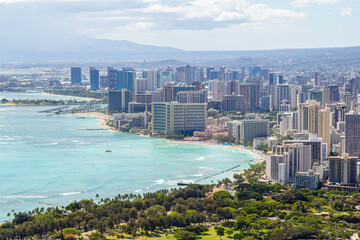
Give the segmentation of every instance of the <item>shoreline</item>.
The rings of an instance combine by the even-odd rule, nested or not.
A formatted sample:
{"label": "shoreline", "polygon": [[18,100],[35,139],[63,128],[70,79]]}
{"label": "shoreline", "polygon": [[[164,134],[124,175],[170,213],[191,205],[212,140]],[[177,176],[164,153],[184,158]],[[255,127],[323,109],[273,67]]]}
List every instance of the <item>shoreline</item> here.
{"label": "shoreline", "polygon": [[100,126],[106,128],[107,131],[118,132],[115,128],[112,127],[107,125],[107,121],[110,119],[111,115],[109,115],[97,112],[87,112],[83,113],[79,112],[80,113],[67,113],[63,115],[70,115],[87,116],[93,116],[97,117],[97,120],[99,120],[98,126]]}
{"label": "shoreline", "polygon": [[[258,161],[260,162],[265,161],[265,154],[259,151],[254,149],[248,148],[242,145],[229,145],[220,143],[213,141],[190,141],[174,140],[163,138],[159,138],[164,142],[174,143],[187,144],[203,145],[212,146],[216,146],[225,147],[237,150],[242,152],[247,153],[255,157],[254,161]],[[109,131],[121,133],[124,133],[120,131],[119,131],[112,127],[107,125],[107,122],[111,115],[109,115],[98,113],[76,113],[73,115],[97,115],[99,121],[98,126],[100,126],[104,127]],[[128,134],[135,135],[143,137],[150,137],[152,136],[142,134],[126,133]]]}
{"label": "shoreline", "polygon": [[50,93],[44,92],[39,92],[44,95],[55,96],[65,97],[76,98],[80,99],[91,100],[100,101],[99,99],[87,97],[72,96],[70,95],[62,95]]}
{"label": "shoreline", "polygon": [[161,139],[165,142],[175,143],[186,144],[204,145],[211,146],[216,146],[225,147],[237,150],[253,155],[256,159],[252,160],[255,161],[265,161],[265,157],[260,151],[252,149],[249,149],[242,145],[231,145],[223,144],[212,141],[189,141],[173,140],[162,138]]}

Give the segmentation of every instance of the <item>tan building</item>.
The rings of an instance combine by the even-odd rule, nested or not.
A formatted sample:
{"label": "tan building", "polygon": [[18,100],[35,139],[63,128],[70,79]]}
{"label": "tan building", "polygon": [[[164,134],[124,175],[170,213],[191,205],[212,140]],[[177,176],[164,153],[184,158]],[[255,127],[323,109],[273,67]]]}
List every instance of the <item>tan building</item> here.
{"label": "tan building", "polygon": [[154,133],[159,132],[167,134],[180,133],[190,133],[194,131],[202,131],[206,129],[207,123],[207,103],[198,104],[192,103],[182,104],[175,102],[169,103],[152,103],[152,132]]}
{"label": "tan building", "polygon": [[331,113],[329,108],[327,108],[319,111],[319,116],[318,129],[319,129],[318,133],[318,137],[321,137],[323,141],[323,143],[326,143],[327,145],[327,155],[331,154],[330,153],[331,147],[331,136],[330,138],[331,132]]}
{"label": "tan building", "polygon": [[307,100],[305,103],[299,104],[299,116],[298,114],[299,119],[298,124],[299,122],[299,131],[302,132],[308,132],[314,134],[318,134],[319,128],[318,124],[319,122],[319,117],[320,103],[314,100]]}

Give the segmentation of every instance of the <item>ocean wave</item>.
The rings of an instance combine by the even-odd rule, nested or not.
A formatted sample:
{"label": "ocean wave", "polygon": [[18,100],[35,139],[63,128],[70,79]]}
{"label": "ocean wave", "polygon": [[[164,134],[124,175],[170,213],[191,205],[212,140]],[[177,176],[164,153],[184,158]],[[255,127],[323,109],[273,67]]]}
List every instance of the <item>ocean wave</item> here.
{"label": "ocean wave", "polygon": [[201,173],[197,173],[199,174],[194,174],[190,176],[198,177],[202,177],[204,175]]}
{"label": "ocean wave", "polygon": [[142,190],[136,190],[133,192],[137,193],[142,192]]}
{"label": "ocean wave", "polygon": [[0,140],[1,141],[13,141],[16,139],[14,138],[9,137],[3,136],[5,137],[1,137]]}
{"label": "ocean wave", "polygon": [[61,196],[66,196],[79,194],[82,192],[69,192],[65,193],[59,194]]}
{"label": "ocean wave", "polygon": [[203,161],[207,159],[203,156],[201,157],[196,158],[197,161]]}
{"label": "ocean wave", "polygon": [[53,142],[51,143],[39,144],[42,145],[57,145],[59,143],[57,142]]}
{"label": "ocean wave", "polygon": [[3,199],[44,199],[49,197],[47,196],[41,196],[37,195],[31,196],[32,195],[27,196],[26,194],[26,196],[18,195],[9,195],[7,196],[1,196],[0,198]]}
{"label": "ocean wave", "polygon": [[178,185],[176,184],[180,181],[178,180],[170,180],[166,182],[169,184],[167,185]]}
{"label": "ocean wave", "polygon": [[161,148],[168,148],[170,146],[157,146],[153,147],[154,149]]}
{"label": "ocean wave", "polygon": [[155,182],[157,185],[162,184],[166,181],[162,179],[158,179],[160,180],[156,180]]}
{"label": "ocean wave", "polygon": [[203,172],[210,171],[221,171],[221,169],[212,168],[208,167],[198,167],[199,169],[205,171]]}

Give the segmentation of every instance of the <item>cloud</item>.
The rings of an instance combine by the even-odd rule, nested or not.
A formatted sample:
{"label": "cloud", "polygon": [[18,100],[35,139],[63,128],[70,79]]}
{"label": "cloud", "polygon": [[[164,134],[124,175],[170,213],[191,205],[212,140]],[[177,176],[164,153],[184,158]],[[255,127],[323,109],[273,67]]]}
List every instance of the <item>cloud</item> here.
{"label": "cloud", "polygon": [[0,4],[9,4],[23,2],[33,2],[36,0],[0,0]]}
{"label": "cloud", "polygon": [[296,0],[291,3],[293,7],[307,7],[313,4],[322,5],[327,5],[339,3],[342,0]]}
{"label": "cloud", "polygon": [[345,8],[341,8],[340,11],[340,15],[343,16],[347,16],[352,15],[353,11],[353,8],[347,7],[343,7]]}
{"label": "cloud", "polygon": [[173,31],[198,31],[202,30],[227,29],[244,25],[260,26],[278,22],[287,23],[307,18],[306,12],[273,7],[269,4],[262,4],[247,0],[125,0],[0,0],[0,33],[17,34],[21,32],[40,38],[44,36],[61,36],[74,34],[100,38],[113,35],[119,36],[139,32],[148,32]]}
{"label": "cloud", "polygon": [[218,17],[213,20],[216,21],[231,21],[242,20],[246,18],[246,16],[241,13],[233,12],[222,12]]}

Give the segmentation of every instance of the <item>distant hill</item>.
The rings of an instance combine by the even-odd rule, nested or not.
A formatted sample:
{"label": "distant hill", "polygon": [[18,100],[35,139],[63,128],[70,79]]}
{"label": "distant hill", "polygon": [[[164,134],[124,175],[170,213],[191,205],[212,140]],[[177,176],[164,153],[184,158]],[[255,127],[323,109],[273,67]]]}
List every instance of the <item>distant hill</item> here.
{"label": "distant hill", "polygon": [[[0,62],[4,63],[16,61],[33,63],[38,62],[80,63],[107,62],[143,61],[144,66],[150,66],[155,63],[159,66],[170,66],[183,65],[188,62],[189,63],[209,65],[217,65],[221,62],[228,65],[237,65],[245,63],[250,64],[256,64],[270,62],[276,59],[304,58],[311,61],[320,60],[325,61],[328,59],[355,62],[360,60],[360,47],[330,48],[304,49],[259,50],[255,51],[250,50],[236,51],[189,51],[168,47],[163,47],[139,44],[124,40],[116,40],[94,39],[82,37],[69,37],[41,39],[13,39],[9,38],[0,39]],[[145,64],[150,61],[152,64]]]}

